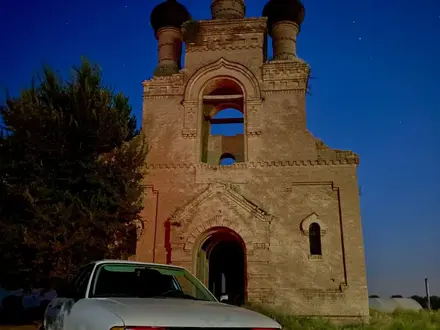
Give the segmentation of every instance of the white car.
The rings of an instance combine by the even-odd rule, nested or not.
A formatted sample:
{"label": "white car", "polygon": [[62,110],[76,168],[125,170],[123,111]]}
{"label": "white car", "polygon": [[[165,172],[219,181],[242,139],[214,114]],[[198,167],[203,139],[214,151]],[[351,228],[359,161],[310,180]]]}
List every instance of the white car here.
{"label": "white car", "polygon": [[58,292],[58,297],[52,300],[45,312],[43,326],[45,330],[171,330],[175,329],[190,330],[201,328],[205,330],[225,329],[262,330],[272,330],[281,329],[280,324],[265,316],[246,309],[221,303],[212,294],[200,281],[183,268],[175,266],[116,260],[104,260],[92,263],[82,268],[67,286]]}

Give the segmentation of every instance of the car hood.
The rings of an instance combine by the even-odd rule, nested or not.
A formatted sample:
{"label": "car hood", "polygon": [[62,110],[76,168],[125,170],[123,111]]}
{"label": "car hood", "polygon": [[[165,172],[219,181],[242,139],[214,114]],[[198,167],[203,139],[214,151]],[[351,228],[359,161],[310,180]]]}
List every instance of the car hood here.
{"label": "car hood", "polygon": [[108,310],[120,317],[127,326],[147,326],[170,327],[205,327],[263,328],[282,328],[279,324],[273,320],[261,314],[242,308],[225,304],[214,302],[168,298],[93,298],[90,302]]}

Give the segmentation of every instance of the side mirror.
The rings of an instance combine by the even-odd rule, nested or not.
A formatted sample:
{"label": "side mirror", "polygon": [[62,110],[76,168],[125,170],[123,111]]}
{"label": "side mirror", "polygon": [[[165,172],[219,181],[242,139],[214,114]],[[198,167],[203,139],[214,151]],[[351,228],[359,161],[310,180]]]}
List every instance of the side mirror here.
{"label": "side mirror", "polygon": [[223,303],[227,303],[229,299],[228,295],[221,295],[220,298],[220,302]]}

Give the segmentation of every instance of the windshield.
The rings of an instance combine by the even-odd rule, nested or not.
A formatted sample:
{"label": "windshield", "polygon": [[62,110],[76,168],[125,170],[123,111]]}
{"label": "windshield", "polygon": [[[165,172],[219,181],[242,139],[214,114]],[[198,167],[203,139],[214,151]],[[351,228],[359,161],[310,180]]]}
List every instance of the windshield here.
{"label": "windshield", "polygon": [[117,263],[113,264],[102,264],[97,267],[95,273],[91,288],[89,297],[107,297],[148,298],[174,298],[189,299],[209,301],[216,301],[213,295],[192,275],[187,271],[180,268],[169,266],[146,265],[138,264],[126,264]]}

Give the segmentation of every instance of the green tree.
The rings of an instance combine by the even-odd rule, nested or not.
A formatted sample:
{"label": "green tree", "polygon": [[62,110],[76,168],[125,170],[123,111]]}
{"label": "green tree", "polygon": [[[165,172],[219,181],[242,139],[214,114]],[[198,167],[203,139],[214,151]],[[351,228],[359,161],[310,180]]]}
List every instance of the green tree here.
{"label": "green tree", "polygon": [[145,173],[144,164],[147,151],[144,137],[136,128],[136,122],[127,98],[122,93],[117,94],[103,84],[99,68],[83,60],[81,66],[74,69],[71,79],[66,81],[57,76],[52,70],[45,68],[41,79],[15,98],[8,98],[5,106],[0,108],[0,115],[3,119],[4,125],[0,139],[0,195],[3,199],[0,204],[0,236],[5,239],[0,240],[0,266],[11,273],[16,271],[36,278],[46,276],[66,277],[83,264],[92,260],[106,257],[125,258],[134,252],[136,240],[136,230],[139,226],[142,207],[142,180]]}

